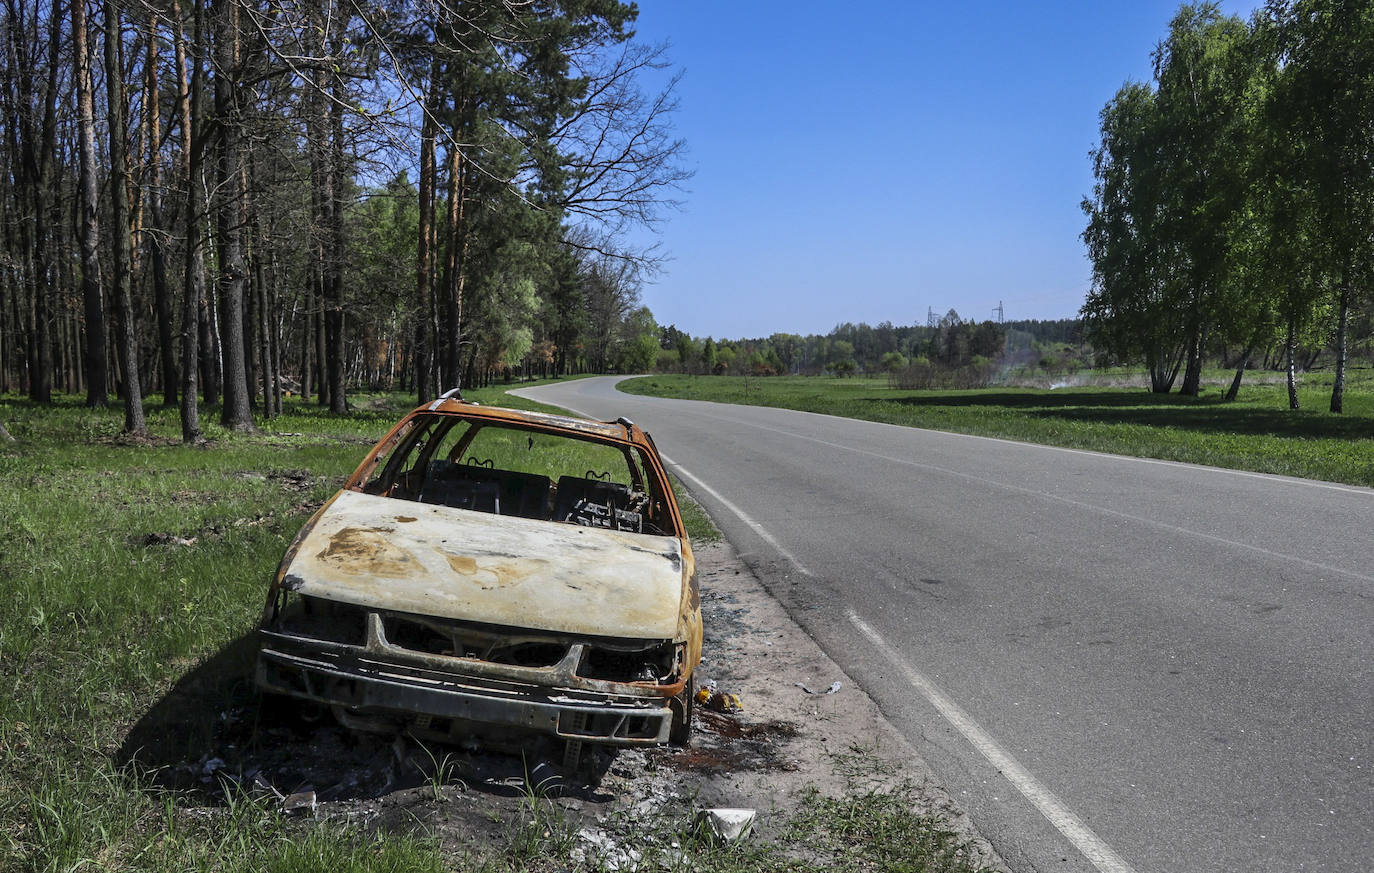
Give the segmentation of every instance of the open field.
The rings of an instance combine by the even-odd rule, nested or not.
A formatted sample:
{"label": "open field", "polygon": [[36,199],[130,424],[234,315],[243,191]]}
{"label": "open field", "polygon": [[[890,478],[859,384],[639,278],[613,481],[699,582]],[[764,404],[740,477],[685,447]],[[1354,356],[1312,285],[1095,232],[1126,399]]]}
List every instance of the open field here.
{"label": "open field", "polygon": [[958,391],[903,391],[891,389],[882,378],[651,376],[619,383],[621,391],[658,396],[788,408],[860,419],[1061,446],[1370,486],[1374,486],[1374,370],[1353,371],[1347,385],[1344,415],[1327,413],[1331,376],[1309,375],[1300,391],[1302,410],[1289,411],[1284,384],[1243,384],[1237,402],[1222,403],[1223,374],[1217,372],[1198,398],[1154,394],[1136,387],[1068,387],[1056,389],[993,388]]}
{"label": "open field", "polygon": [[[611,857],[588,849],[573,857],[580,821],[537,792],[497,800],[465,789],[442,749],[405,785],[369,799],[369,817],[290,818],[272,795],[253,789],[250,775],[217,762],[244,754],[357,757],[374,749],[362,740],[320,751],[322,740],[291,739],[261,714],[250,682],[254,628],[270,576],[288,542],[379,436],[412,404],[402,396],[354,396],[354,413],[334,417],[312,405],[295,403],[256,434],[230,434],[206,422],[207,448],[182,447],[175,410],[148,409],[152,440],[131,444],[119,438],[120,410],[87,411],[74,396],[47,408],[0,396],[0,417],[18,442],[0,444],[0,684],[0,870],[431,871],[606,870]],[[722,848],[694,836],[686,819],[634,823],[648,845],[673,846],[679,869],[730,871],[826,869],[832,864],[866,870],[903,863],[911,869],[974,870],[955,839],[929,817],[913,816],[899,794],[857,790],[818,798],[777,830],[778,839]],[[720,537],[699,507],[684,505],[693,539],[699,543]],[[469,393],[472,399],[528,408],[537,405],[494,389]],[[461,804],[487,826],[454,839]],[[782,848],[803,840],[819,861],[804,862]],[[376,745],[389,762],[391,745]]]}

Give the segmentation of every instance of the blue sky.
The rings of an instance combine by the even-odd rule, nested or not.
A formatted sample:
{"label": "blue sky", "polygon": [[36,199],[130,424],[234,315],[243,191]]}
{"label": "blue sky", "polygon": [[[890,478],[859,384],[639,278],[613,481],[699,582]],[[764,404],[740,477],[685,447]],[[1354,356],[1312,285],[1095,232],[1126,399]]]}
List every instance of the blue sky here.
{"label": "blue sky", "polygon": [[[637,30],[643,42],[671,42],[671,60],[684,71],[675,126],[688,143],[686,164],[693,172],[681,211],[669,213],[653,238],[672,258],[644,289],[643,298],[661,325],[674,324],[695,336],[754,337],[779,332],[824,333],[842,321],[924,323],[928,307],[941,314],[953,307],[965,318],[985,320],[1002,301],[1007,319],[1074,317],[1089,285],[1089,269],[1079,237],[1084,221],[1079,205],[1092,186],[1088,152],[1097,142],[1098,112],[1126,79],[1149,80],[1151,53],[1179,4],[1152,0],[1039,4],[1026,2],[944,3],[686,2],[643,0]],[[1222,11],[1249,17],[1255,2],[1224,2]]]}

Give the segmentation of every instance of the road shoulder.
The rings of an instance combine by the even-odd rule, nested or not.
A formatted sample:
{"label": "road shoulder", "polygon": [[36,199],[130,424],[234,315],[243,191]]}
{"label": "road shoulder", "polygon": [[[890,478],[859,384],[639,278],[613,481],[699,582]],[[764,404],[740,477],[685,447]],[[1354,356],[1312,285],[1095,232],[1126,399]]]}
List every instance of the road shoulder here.
{"label": "road shoulder", "polygon": [[[1006,870],[1005,865],[950,796],[936,784],[918,752],[883,717],[874,703],[789,616],[727,542],[696,548],[705,632],[699,680],[738,697],[744,710],[730,713],[699,706],[689,747],[622,750],[586,747],[578,770],[563,772],[557,748],[531,747],[511,755],[473,747],[423,744],[410,737],[348,732],[328,719],[308,724],[287,724],[243,710],[228,713],[211,753],[162,774],[173,784],[199,795],[201,802],[183,810],[189,822],[232,815],[233,799],[244,794],[309,818],[373,833],[410,833],[435,842],[445,857],[479,859],[478,870],[652,869],[654,852],[664,864],[701,842],[692,822],[703,808],[750,808],[758,813],[748,851],[766,860],[729,867],[733,870],[774,869],[768,858],[784,857],[808,870],[849,865],[845,840],[927,841],[934,846],[932,870]],[[873,834],[850,834],[848,817],[883,817]],[[815,815],[830,799],[837,802],[826,815]]]}
{"label": "road shoulder", "polygon": [[997,870],[1005,866],[988,843],[977,835],[966,813],[935,781],[917,750],[885,719],[872,699],[797,625],[726,541],[699,547],[696,552],[707,640],[698,680],[715,682],[720,690],[739,695],[745,711],[728,717],[711,712],[697,722],[692,749],[662,752],[701,805],[760,808],[765,835],[797,812],[813,790],[830,797],[856,792],[896,791],[909,800],[912,815],[936,817],[966,843],[977,862]]}

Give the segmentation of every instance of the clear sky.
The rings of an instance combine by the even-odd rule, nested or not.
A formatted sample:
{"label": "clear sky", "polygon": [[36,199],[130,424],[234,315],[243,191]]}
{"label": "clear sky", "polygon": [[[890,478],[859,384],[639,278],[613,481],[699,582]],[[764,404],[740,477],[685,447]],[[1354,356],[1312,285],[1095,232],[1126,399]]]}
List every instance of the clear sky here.
{"label": "clear sky", "polygon": [[[1079,235],[1085,223],[1079,204],[1093,184],[1088,153],[1098,142],[1098,112],[1127,79],[1149,80],[1152,52],[1180,4],[1158,0],[1089,2],[867,3],[641,0],[638,33],[643,42],[671,42],[670,58],[684,73],[675,125],[688,144],[686,164],[693,172],[681,211],[668,214],[655,238],[672,258],[642,293],[660,325],[672,324],[696,336],[757,337],[777,332],[824,333],[840,322],[924,323],[928,308],[982,321],[1002,302],[1006,319],[1075,317],[1091,275]],[[1249,17],[1255,0],[1227,0],[1222,11]]]}

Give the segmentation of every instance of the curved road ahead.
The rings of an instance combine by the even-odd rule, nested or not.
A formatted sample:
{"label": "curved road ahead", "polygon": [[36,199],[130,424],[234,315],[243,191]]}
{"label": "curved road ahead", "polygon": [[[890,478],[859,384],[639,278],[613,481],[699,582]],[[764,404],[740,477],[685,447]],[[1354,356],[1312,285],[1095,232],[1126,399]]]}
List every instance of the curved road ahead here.
{"label": "curved road ahead", "polygon": [[605,377],[525,390],[524,395],[602,419],[627,416],[653,433],[662,453],[781,602],[910,737],[943,782],[967,807],[981,831],[1017,871],[1203,871],[1367,869],[1374,850],[1374,490],[1074,451],[772,409],[627,396]]}

